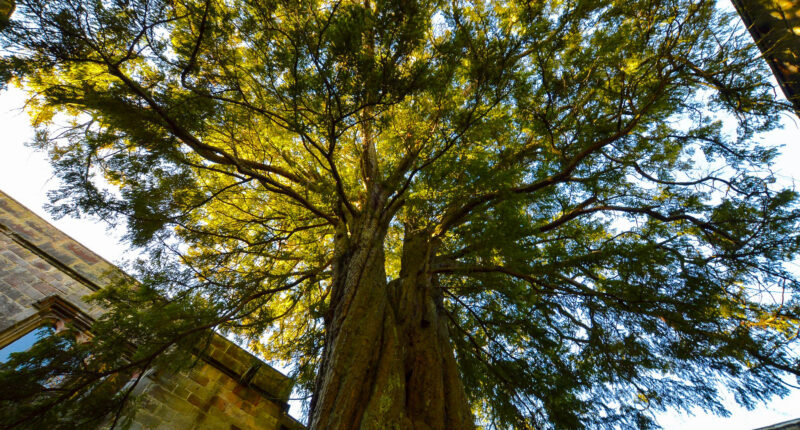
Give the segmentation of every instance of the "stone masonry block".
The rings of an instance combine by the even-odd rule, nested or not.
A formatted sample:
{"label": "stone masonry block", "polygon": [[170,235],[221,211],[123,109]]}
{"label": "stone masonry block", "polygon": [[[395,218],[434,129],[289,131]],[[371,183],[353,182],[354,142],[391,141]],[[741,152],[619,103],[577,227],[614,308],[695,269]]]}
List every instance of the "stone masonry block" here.
{"label": "stone masonry block", "polygon": [[[136,392],[136,399],[125,413],[132,420],[130,429],[197,430],[278,430],[281,422],[293,422],[283,415],[281,402],[272,399],[288,396],[292,383],[288,378],[261,362],[254,356],[221,335],[210,333],[210,343],[205,350],[199,351],[197,365],[192,369],[178,373],[167,373],[156,370]],[[85,297],[114,278],[125,276],[122,272],[0,191],[0,332],[40,312],[33,303],[54,295],[97,319],[105,312],[100,305],[85,303]],[[86,286],[86,280],[95,285]]]}

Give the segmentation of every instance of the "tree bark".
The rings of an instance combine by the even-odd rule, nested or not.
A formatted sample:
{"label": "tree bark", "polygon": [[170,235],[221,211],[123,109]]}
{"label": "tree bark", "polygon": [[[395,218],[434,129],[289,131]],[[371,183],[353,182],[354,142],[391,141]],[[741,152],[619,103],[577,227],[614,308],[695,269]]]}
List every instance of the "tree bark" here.
{"label": "tree bark", "polygon": [[753,38],[773,72],[786,97],[792,104],[796,114],[800,117],[800,3],[795,0],[732,0],[734,5]]}
{"label": "tree bark", "polygon": [[338,255],[325,348],[312,404],[310,426],[311,430],[392,429],[457,430],[474,428],[474,421],[462,386],[448,332],[447,317],[443,314],[442,299],[428,270],[432,248],[427,234],[408,234],[404,244],[400,279],[388,283],[385,274],[383,244],[384,231],[376,225],[366,226],[356,235],[357,239]]}
{"label": "tree bark", "polygon": [[15,0],[0,0],[0,30],[2,30],[8,23],[16,7]]}

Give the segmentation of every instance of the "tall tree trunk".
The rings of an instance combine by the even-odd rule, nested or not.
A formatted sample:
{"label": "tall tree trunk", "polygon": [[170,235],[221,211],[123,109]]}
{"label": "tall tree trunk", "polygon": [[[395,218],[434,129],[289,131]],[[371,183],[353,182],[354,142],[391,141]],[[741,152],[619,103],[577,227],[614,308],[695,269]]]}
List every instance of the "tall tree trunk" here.
{"label": "tall tree trunk", "polygon": [[2,30],[8,23],[16,7],[15,0],[0,0],[0,30]]}
{"label": "tall tree trunk", "polygon": [[796,0],[731,0],[772,70],[787,99],[792,103],[796,114],[800,117],[800,3]]}
{"label": "tall tree trunk", "polygon": [[331,317],[328,323],[325,349],[312,405],[310,428],[314,430],[393,429],[457,430],[474,428],[473,420],[461,383],[448,333],[447,319],[443,312],[441,298],[427,270],[432,250],[426,234],[407,235],[404,245],[400,279],[388,283],[385,276],[383,244],[384,231],[374,225],[362,227],[355,242],[340,254],[334,277]]}

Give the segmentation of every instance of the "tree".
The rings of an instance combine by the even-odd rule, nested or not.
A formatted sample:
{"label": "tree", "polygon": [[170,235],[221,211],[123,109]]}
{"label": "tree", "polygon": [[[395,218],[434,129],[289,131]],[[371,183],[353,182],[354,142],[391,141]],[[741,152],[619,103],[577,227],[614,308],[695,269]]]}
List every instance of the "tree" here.
{"label": "tree", "polygon": [[15,2],[12,0],[4,0],[0,2],[0,29],[2,29],[7,23],[15,8]]}
{"label": "tree", "polygon": [[733,3],[767,62],[770,66],[787,99],[792,103],[796,114],[800,115],[800,37],[794,29],[800,25],[800,6],[794,2],[779,0],[735,0]]}
{"label": "tree", "polygon": [[[110,287],[96,298],[114,308],[95,328],[87,345],[59,336],[9,362],[0,378],[14,378],[20,389],[2,396],[7,423],[21,426],[101,417],[127,400],[125,390],[99,408],[95,391],[108,397],[109,375],[123,375],[168,362],[202,340],[208,327],[238,336],[268,359],[291,362],[301,391],[311,394],[308,411],[311,429],[579,428],[654,427],[653,411],[697,406],[724,414],[715,393],[726,386],[747,406],[787,392],[778,377],[800,373],[796,349],[800,319],[799,283],[787,267],[799,249],[797,193],[778,187],[768,167],[777,150],[757,143],[757,133],[773,128],[786,107],[775,102],[765,67],[737,21],[708,1],[429,2],[407,1],[328,2],[249,0],[20,0],[15,17],[2,35],[4,74],[31,89],[30,108],[40,129],[36,145],[49,151],[64,186],[52,196],[54,214],[87,214],[126,224],[130,242],[151,254],[137,265],[139,284]],[[59,390],[41,388],[52,375],[61,375]],[[41,358],[49,354],[79,356],[70,360]],[[736,123],[735,132],[724,127],[726,116]],[[71,124],[57,130],[58,117]]]}

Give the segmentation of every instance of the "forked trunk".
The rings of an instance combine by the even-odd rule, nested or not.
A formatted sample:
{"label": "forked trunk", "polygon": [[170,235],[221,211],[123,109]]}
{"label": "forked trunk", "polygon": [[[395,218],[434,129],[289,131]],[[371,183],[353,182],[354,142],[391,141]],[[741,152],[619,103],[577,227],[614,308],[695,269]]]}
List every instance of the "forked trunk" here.
{"label": "forked trunk", "polygon": [[420,234],[407,237],[404,246],[400,279],[387,284],[384,266],[383,234],[358,235],[361,239],[342,255],[334,280],[332,306],[322,366],[312,404],[310,428],[316,430],[393,429],[474,429],[473,418],[462,387],[448,333],[447,318],[443,313],[441,298],[427,271],[431,248],[426,236]]}

